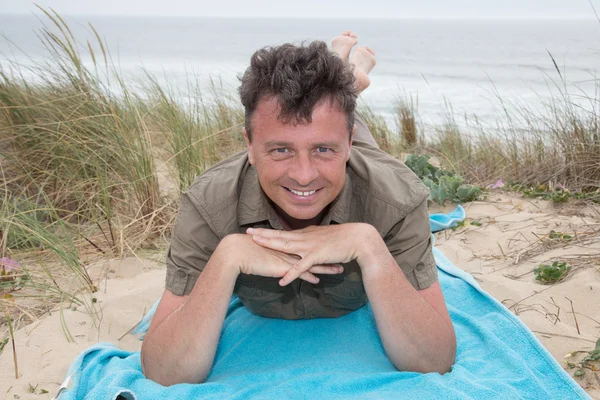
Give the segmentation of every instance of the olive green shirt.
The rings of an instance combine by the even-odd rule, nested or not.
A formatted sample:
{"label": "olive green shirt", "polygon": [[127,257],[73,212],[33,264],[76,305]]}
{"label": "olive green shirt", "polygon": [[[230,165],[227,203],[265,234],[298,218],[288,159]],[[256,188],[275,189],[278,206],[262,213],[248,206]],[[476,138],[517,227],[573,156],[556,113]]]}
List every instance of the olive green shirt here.
{"label": "olive green shirt", "polygon": [[[355,141],[347,164],[345,184],[340,194],[329,206],[322,225],[358,222],[371,224],[376,228],[408,280],[416,290],[425,289],[437,280],[437,271],[433,257],[427,206],[428,188],[402,163],[381,150],[365,142]],[[201,175],[181,197],[178,216],[173,229],[170,247],[167,256],[166,288],[176,295],[188,295],[218,244],[226,235],[245,232],[248,227],[282,229],[281,223],[270,201],[260,187],[256,169],[248,163],[247,151],[242,151],[216,165]],[[358,262],[344,264],[344,272],[339,275],[319,275],[320,283],[314,284],[298,279],[284,287],[279,286],[277,278],[240,274],[235,285],[234,292],[248,309],[256,314],[266,317],[290,319],[307,319],[321,317],[338,317],[362,307],[368,302]]]}

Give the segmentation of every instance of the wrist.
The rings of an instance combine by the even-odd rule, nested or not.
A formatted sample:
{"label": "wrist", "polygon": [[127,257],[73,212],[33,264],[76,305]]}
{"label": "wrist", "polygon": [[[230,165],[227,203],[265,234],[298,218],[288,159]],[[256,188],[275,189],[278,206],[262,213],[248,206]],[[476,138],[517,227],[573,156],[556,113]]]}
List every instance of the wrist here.
{"label": "wrist", "polygon": [[232,273],[236,278],[241,273],[240,266],[240,262],[236,261],[235,255],[240,253],[235,249],[239,249],[239,244],[240,236],[246,236],[241,234],[230,234],[220,241],[211,258],[216,258],[221,266]]}
{"label": "wrist", "polygon": [[360,227],[360,234],[355,236],[358,240],[357,247],[357,257],[356,259],[363,273],[368,272],[374,272],[374,270],[381,270],[383,266],[387,264],[391,255],[383,239],[380,235],[376,228],[369,224],[362,223]]}

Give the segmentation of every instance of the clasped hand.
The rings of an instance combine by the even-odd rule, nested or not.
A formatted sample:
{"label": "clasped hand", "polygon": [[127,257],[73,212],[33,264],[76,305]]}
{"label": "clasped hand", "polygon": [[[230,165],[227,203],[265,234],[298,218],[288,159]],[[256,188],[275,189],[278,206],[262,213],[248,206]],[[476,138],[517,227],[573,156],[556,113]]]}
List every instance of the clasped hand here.
{"label": "clasped hand", "polygon": [[253,241],[260,246],[294,258],[292,262],[289,258],[285,258],[292,266],[279,281],[280,286],[285,286],[298,278],[317,284],[320,280],[312,274],[317,273],[333,274],[343,272],[343,267],[338,263],[346,263],[358,258],[358,250],[364,239],[365,226],[373,228],[369,225],[357,223],[323,226],[312,226],[298,230],[289,231],[249,228],[246,233],[252,236]]}

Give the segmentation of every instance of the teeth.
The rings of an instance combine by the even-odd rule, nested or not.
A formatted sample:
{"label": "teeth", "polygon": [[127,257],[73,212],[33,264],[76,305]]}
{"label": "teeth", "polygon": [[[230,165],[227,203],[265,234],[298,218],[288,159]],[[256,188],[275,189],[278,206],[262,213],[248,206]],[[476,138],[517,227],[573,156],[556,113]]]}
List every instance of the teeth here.
{"label": "teeth", "polygon": [[294,189],[289,189],[292,193],[297,195],[300,196],[308,196],[313,194],[317,191],[316,190],[304,192],[300,191],[292,190]]}

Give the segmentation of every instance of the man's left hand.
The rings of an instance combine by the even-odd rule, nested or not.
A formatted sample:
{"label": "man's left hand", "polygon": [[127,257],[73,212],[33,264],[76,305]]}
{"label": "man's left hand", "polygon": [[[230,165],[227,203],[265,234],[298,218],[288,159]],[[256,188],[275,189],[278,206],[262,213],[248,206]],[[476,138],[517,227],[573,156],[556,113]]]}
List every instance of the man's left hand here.
{"label": "man's left hand", "polygon": [[296,255],[302,258],[278,281],[281,286],[285,286],[293,281],[314,265],[321,264],[331,264],[346,263],[360,258],[359,250],[368,248],[368,244],[375,234],[380,242],[381,240],[375,228],[368,224],[360,223],[349,223],[340,225],[312,226],[299,230],[289,231],[248,228],[247,233],[253,236],[254,241],[261,246],[289,254]]}

